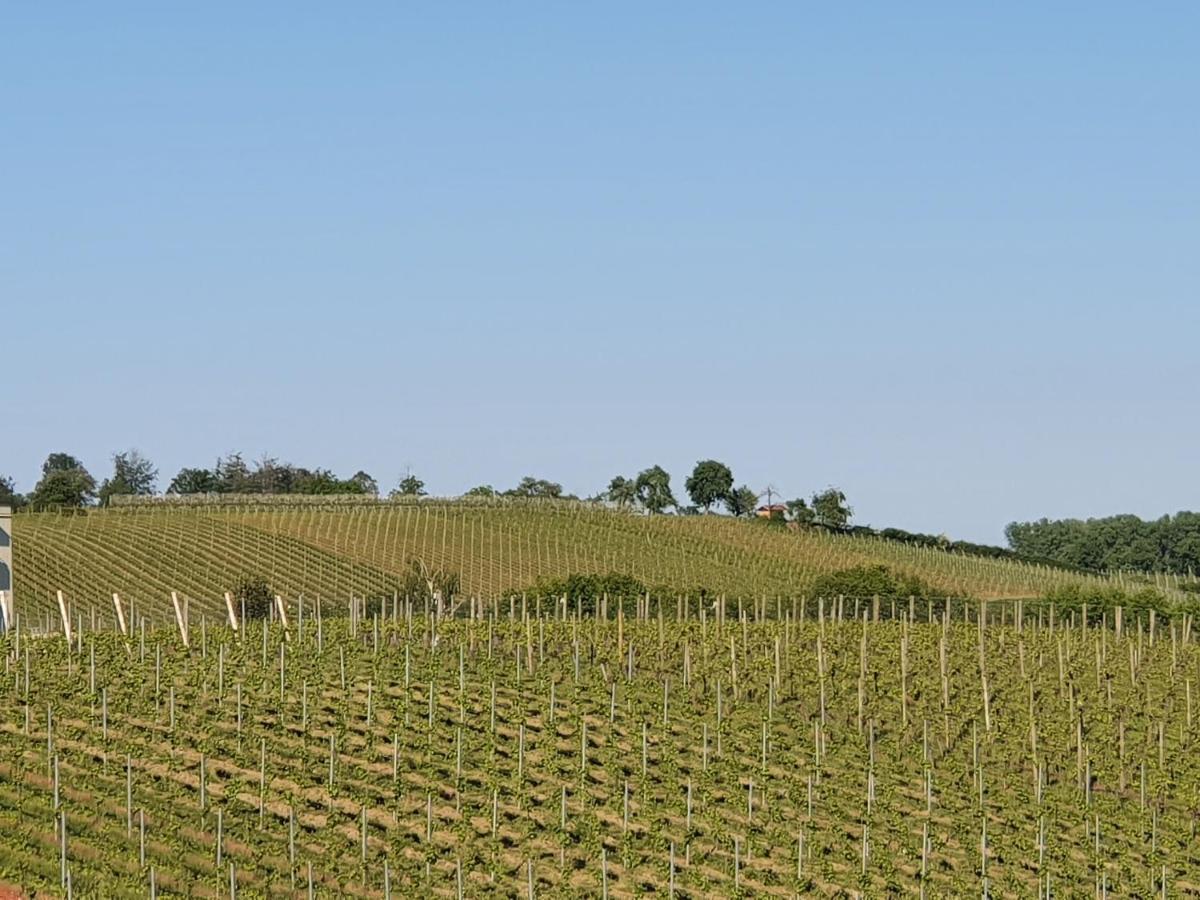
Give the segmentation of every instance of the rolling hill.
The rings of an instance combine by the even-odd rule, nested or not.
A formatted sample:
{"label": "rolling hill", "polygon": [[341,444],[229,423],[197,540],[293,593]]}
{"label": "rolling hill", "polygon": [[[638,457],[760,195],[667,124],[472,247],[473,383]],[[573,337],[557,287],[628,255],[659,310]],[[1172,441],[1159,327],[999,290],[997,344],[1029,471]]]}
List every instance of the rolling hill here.
{"label": "rolling hill", "polygon": [[583,504],[541,503],[466,503],[427,501],[416,503],[328,504],[272,502],[255,505],[154,505],[96,510],[74,515],[43,513],[18,515],[14,523],[15,593],[25,613],[54,608],[55,591],[62,590],[73,604],[108,609],[113,591],[149,610],[167,611],[170,590],[188,598],[193,609],[220,614],[221,597],[241,576],[260,575],[285,597],[390,596],[414,561],[460,575],[463,593],[486,598],[529,588],[541,579],[588,573],[620,573],[680,593],[704,590],[733,597],[792,596],[808,592],[819,575],[855,566],[881,564],[959,597],[1008,598],[1036,596],[1052,586],[1074,583],[1100,583],[1105,580],[1040,566],[960,555],[873,538],[839,536],[816,530],[796,530],[717,516],[644,516]]}

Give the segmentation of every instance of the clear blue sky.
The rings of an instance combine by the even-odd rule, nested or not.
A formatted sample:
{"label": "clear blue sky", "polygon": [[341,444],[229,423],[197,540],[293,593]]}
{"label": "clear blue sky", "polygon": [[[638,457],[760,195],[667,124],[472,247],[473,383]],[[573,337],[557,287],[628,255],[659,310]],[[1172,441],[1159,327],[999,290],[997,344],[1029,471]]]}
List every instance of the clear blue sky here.
{"label": "clear blue sky", "polygon": [[409,465],[439,494],[534,474],[592,494],[614,476],[660,462],[681,482],[699,457],[728,460],[739,480],[794,496],[835,483],[848,493],[861,521],[997,542],[1012,518],[1200,509],[1197,474],[1200,295],[1200,7],[1193,3],[819,4],[305,4],[9,4],[0,33],[0,322],[4,375],[0,467],[30,489],[48,451],[75,452],[100,478],[114,449],[138,446],[169,476],[232,450],[373,473],[386,488]]}

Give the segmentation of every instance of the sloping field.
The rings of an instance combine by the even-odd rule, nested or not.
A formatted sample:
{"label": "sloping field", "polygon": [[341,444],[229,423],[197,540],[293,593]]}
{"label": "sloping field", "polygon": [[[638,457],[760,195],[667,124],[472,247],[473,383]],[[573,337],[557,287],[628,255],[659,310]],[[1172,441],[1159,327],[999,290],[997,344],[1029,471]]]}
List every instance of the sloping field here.
{"label": "sloping field", "polygon": [[460,574],[464,593],[488,598],[529,587],[542,578],[579,573],[621,573],[681,593],[703,588],[732,597],[791,596],[806,593],[819,574],[862,564],[882,563],[959,596],[998,598],[1035,596],[1052,585],[1097,579],[1042,567],[964,556],[877,539],[835,536],[817,531],[795,531],[721,517],[648,517],[580,505],[419,503],[360,506],[160,507],[93,511],[85,515],[36,514],[17,516],[14,528],[16,592],[24,611],[51,610],[58,589],[74,603],[106,608],[114,591],[148,609],[165,601],[172,589],[187,597],[194,609],[220,614],[221,594],[243,575],[263,575],[283,596],[336,599],[390,595],[415,558],[427,565]]}

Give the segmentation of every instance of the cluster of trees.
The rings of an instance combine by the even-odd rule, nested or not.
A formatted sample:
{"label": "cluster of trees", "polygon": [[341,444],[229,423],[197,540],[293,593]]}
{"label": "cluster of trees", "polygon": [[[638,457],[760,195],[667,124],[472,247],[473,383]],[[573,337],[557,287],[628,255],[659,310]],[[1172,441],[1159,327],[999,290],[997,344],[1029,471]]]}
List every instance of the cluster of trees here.
{"label": "cluster of trees", "polygon": [[[167,495],[213,494],[287,494],[320,495],[349,494],[379,496],[378,482],[368,473],[360,470],[349,478],[340,478],[327,468],[306,468],[268,456],[251,463],[239,452],[218,459],[211,468],[184,467],[166,485]],[[159,473],[154,464],[136,449],[113,454],[113,473],[98,484],[79,459],[67,453],[51,453],[42,467],[42,476],[28,496],[18,492],[13,478],[0,474],[0,504],[18,508],[80,508],[96,504],[107,505],[115,495],[152,495],[156,491]],[[527,475],[512,489],[501,491],[490,485],[480,485],[467,492],[467,496],[579,499],[565,492],[561,484]],[[388,496],[394,498],[426,496],[425,482],[408,470]]]}
{"label": "cluster of trees", "polygon": [[[41,506],[65,506],[76,507],[90,504],[97,499],[97,485],[95,480],[79,460],[68,453],[51,453],[43,464],[40,479],[29,496],[18,494],[12,478],[0,475],[0,504],[19,508],[26,505]],[[138,469],[139,458],[131,459],[129,453],[116,455],[115,460],[120,460],[120,465],[114,467],[114,476],[104,481],[100,488],[106,498],[141,478],[142,474]]]}
{"label": "cluster of trees", "polygon": [[213,468],[184,468],[171,480],[166,493],[179,495],[208,493],[225,494],[294,494],[317,495],[344,494],[378,494],[378,486],[374,478],[362,470],[348,479],[341,479],[325,468],[308,469],[267,456],[249,465],[240,453],[232,453],[223,458],[219,458]]}
{"label": "cluster of trees", "polygon": [[489,484],[478,485],[468,490],[463,496],[484,498],[503,497],[534,498],[573,500],[580,499],[575,495],[564,492],[564,487],[560,483],[525,475],[516,486],[510,489],[501,491]]}
{"label": "cluster of trees", "polygon": [[[40,479],[28,495],[18,494],[12,477],[0,476],[0,504],[21,508],[80,508],[95,504],[106,505],[117,495],[153,495],[157,489],[158,468],[136,449],[115,453],[112,458],[112,474],[98,483],[78,458],[66,453],[51,453],[43,464]],[[239,452],[217,460],[212,469],[184,467],[167,486],[167,494],[218,493],[223,494],[378,494],[377,484],[369,474],[361,471],[348,479],[340,479],[327,469],[306,469],[269,456],[249,465]]]}
{"label": "cluster of trees", "polygon": [[1184,574],[1200,572],[1200,513],[1186,511],[1148,521],[1133,515],[1120,515],[1102,518],[1053,520],[1043,519],[1031,522],[1013,522],[1006,527],[1005,533],[1012,551],[1024,558],[1044,558],[1069,566],[1093,571],[1114,570]]}
{"label": "cluster of trees", "polygon": [[[641,471],[633,479],[618,475],[612,479],[607,490],[600,498],[624,507],[639,507],[651,513],[662,513],[672,508],[680,514],[710,514],[714,507],[723,507],[730,514],[737,517],[752,517],[760,510],[759,501],[767,492],[759,492],[745,484],[736,487],[732,469],[724,462],[708,459],[699,461],[685,481],[685,491],[692,502],[690,506],[681,505],[675,498],[670,485],[670,475],[661,466],[655,465]],[[803,525],[818,525],[835,529],[846,529],[854,512],[841,489],[831,488],[813,494],[810,500],[799,498],[780,504],[769,503],[763,510],[767,518],[778,521],[788,521]]]}
{"label": "cluster of trees", "polygon": [[[212,468],[182,468],[165,487],[168,495],[215,494],[292,494],[315,495],[353,494],[378,496],[377,480],[363,470],[344,480],[325,468],[308,469],[267,455],[251,464],[238,452],[218,459]],[[671,476],[661,465],[650,466],[631,478],[615,476],[605,491],[591,499],[661,514],[671,511],[681,514],[709,513],[720,506],[733,516],[754,517],[763,494],[744,484],[736,487],[730,466],[712,459],[699,461],[684,484],[692,505],[681,505],[671,488]],[[98,485],[79,459],[67,453],[52,453],[43,465],[42,477],[28,497],[18,494],[11,478],[0,476],[0,504],[40,508],[106,505],[117,495],[152,495],[156,489],[159,472],[152,462],[135,449],[113,454],[113,474]],[[768,506],[767,516],[774,520],[846,530],[853,512],[842,491],[832,487],[806,500],[802,498]],[[515,487],[501,491],[486,483],[468,490],[465,496],[558,499],[579,499],[557,482],[525,475]],[[426,496],[425,482],[408,470],[388,497],[395,498]]]}

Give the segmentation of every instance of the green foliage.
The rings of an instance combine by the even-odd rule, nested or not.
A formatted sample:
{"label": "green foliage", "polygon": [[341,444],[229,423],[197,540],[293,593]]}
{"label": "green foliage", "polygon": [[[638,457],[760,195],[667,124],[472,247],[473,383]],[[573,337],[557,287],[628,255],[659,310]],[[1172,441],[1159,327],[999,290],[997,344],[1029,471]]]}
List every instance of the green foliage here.
{"label": "green foliage", "polygon": [[391,497],[417,497],[426,495],[425,487],[425,483],[410,472],[399,483],[396,489],[392,491]]}
{"label": "green foliage", "polygon": [[222,493],[244,494],[261,492],[263,478],[252,478],[250,470],[240,453],[233,453],[228,456],[218,460],[214,469],[214,477],[217,492]]}
{"label": "green foliage", "polygon": [[646,594],[647,588],[642,582],[630,575],[619,573],[601,574],[572,574],[566,577],[540,580],[533,588],[526,592],[530,596],[552,599],[566,598],[570,611],[579,608],[586,614],[594,612],[601,598],[606,596],[613,601],[630,600]]}
{"label": "green foliage", "polygon": [[493,498],[499,495],[497,491],[491,484],[483,484],[471,488],[463,495],[466,497],[472,497]]}
{"label": "green foliage", "polygon": [[10,476],[0,476],[0,505],[7,506],[16,509],[24,505],[25,499],[22,495],[17,492],[15,486],[15,482]]}
{"label": "green foliage", "polygon": [[274,602],[274,594],[266,578],[260,575],[248,574],[238,579],[232,591],[236,611],[248,620],[258,620],[268,618]]}
{"label": "green foliage", "polygon": [[638,501],[636,481],[617,474],[610,482],[605,497],[619,506],[624,507],[630,506]]}
{"label": "green foliage", "polygon": [[790,520],[800,525],[809,525],[813,523],[815,516],[814,511],[803,498],[798,498],[787,502],[788,515]]}
{"label": "green foliage", "polygon": [[883,599],[906,599],[911,596],[921,599],[942,599],[946,597],[946,592],[933,587],[920,578],[910,574],[894,572],[884,565],[869,565],[852,567],[820,576],[815,581],[811,589],[812,594],[823,597],[833,597],[841,595],[849,597],[868,598],[877,596]]}
{"label": "green foliage", "polygon": [[362,470],[358,470],[350,479],[342,483],[348,488],[354,488],[346,492],[351,493],[356,493],[367,495],[377,496],[379,492],[378,485],[374,477]]}
{"label": "green foliage", "polygon": [[1012,522],[1004,530],[1010,546],[1020,557],[1028,559],[1047,559],[1090,571],[1134,571],[1184,574],[1200,570],[1200,513],[1182,512],[1147,522],[1134,515],[1121,515],[1083,520],[1071,519],[1053,521],[1044,518],[1033,522]]}
{"label": "green foliage", "polygon": [[114,472],[112,476],[104,480],[99,489],[98,498],[101,505],[107,506],[114,495],[153,495],[158,475],[158,469],[136,449],[116,453],[113,457]]}
{"label": "green foliage", "polygon": [[743,485],[725,495],[724,501],[729,512],[736,517],[746,517],[754,515],[759,495],[747,485]]}
{"label": "green foliage", "polygon": [[676,505],[676,500],[670,488],[670,476],[661,466],[655,465],[644,470],[638,474],[635,484],[638,499],[644,508],[653,513],[661,513],[668,508]]}
{"label": "green foliage", "polygon": [[812,498],[812,509],[815,522],[826,527],[836,529],[844,529],[848,524],[853,514],[852,508],[847,505],[846,496],[840,489],[830,487],[824,491],[814,494]]}
{"label": "green foliage", "polygon": [[733,491],[733,475],[729,465],[710,459],[697,462],[692,474],[685,480],[685,489],[695,505],[709,512],[712,506],[727,499]]}
{"label": "green foliage", "polygon": [[563,497],[563,488],[561,484],[542,479],[538,479],[531,476],[525,476],[516,487],[504,492],[504,496],[531,498],[558,499]]}
{"label": "green foliage", "polygon": [[52,453],[43,465],[41,478],[29,498],[30,505],[40,508],[56,507],[77,508],[88,505],[95,499],[96,485],[94,479],[78,459],[66,453]]}
{"label": "green foliage", "polygon": [[361,470],[349,479],[340,479],[329,469],[322,468],[310,469],[284,462],[272,457],[264,457],[251,469],[238,452],[217,461],[213,469],[183,468],[172,480],[166,491],[172,495],[188,495],[214,493],[232,495],[303,495],[318,496],[341,495],[378,495],[378,487],[374,478]]}
{"label": "green foliage", "polygon": [[309,495],[334,495],[346,493],[362,493],[361,485],[354,481],[343,481],[339,479],[330,471],[326,469],[318,469],[311,472],[304,470],[297,470],[289,480],[289,493],[293,493]]}
{"label": "green foliage", "polygon": [[196,468],[183,468],[174,477],[167,489],[167,494],[186,495],[213,493],[217,488],[217,480],[215,475],[211,470]]}
{"label": "green foliage", "polygon": [[[1072,613],[1082,614],[1083,608],[1087,607],[1089,621],[1099,621],[1105,613],[1109,614],[1119,606],[1128,613],[1153,610],[1158,614],[1168,618],[1180,610],[1172,604],[1158,591],[1148,586],[1131,591],[1112,586],[1066,584],[1047,590],[1032,606],[1054,607],[1058,615],[1066,616]],[[1189,607],[1188,612],[1196,611]]]}
{"label": "green foliage", "polygon": [[672,606],[680,596],[690,601],[694,610],[696,602],[706,602],[717,594],[707,587],[699,586],[685,588],[677,585],[648,585],[635,577],[624,573],[611,572],[606,574],[586,573],[574,573],[564,577],[539,579],[533,586],[522,591],[510,591],[506,596],[533,598],[555,601],[567,598],[569,613],[577,609],[584,614],[594,614],[602,598],[607,597],[611,615],[620,606],[631,612],[637,598],[646,596]]}

